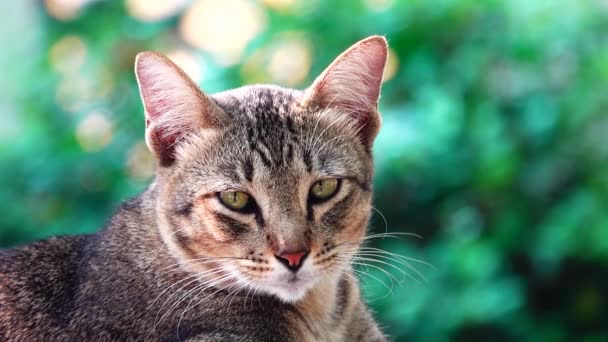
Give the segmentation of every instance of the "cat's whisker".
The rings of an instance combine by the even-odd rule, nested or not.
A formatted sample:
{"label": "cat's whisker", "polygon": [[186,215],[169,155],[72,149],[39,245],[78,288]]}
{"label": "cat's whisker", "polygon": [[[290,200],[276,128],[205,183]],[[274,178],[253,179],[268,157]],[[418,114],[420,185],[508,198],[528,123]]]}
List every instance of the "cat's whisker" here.
{"label": "cat's whisker", "polygon": [[166,313],[158,322],[162,322],[163,318],[168,315],[183,302],[189,298],[191,294],[196,293],[196,294],[192,296],[190,301],[184,310],[183,309],[181,314],[176,328],[176,333],[179,341],[179,330],[180,324],[183,318],[189,309],[192,302],[199,294],[206,290],[210,286],[207,284],[201,284],[186,293],[169,308]]}
{"label": "cat's whisker", "polygon": [[[155,317],[153,325],[151,329],[146,338],[153,332],[160,323],[161,321],[157,319],[163,307],[166,305],[167,301],[171,299],[175,294],[173,294],[166,300],[165,301],[159,309]],[[186,286],[189,284],[199,280],[198,278],[198,274],[194,274],[183,279],[179,282],[185,281],[183,280],[188,279],[197,278],[185,285]],[[153,302],[153,305],[156,300],[162,296],[162,294],[168,290],[176,285],[177,284],[173,284],[166,289],[162,292],[157,297]],[[152,304],[148,307],[148,308],[152,308]],[[178,291],[182,289],[184,287],[181,287]]]}
{"label": "cat's whisker", "polygon": [[[180,326],[181,322],[185,316],[185,315],[189,309],[192,302],[196,296],[197,295],[194,295],[186,306],[186,307],[182,312],[179,319],[178,318],[178,323],[176,329],[176,334],[179,342],[180,341],[181,341],[179,333]],[[191,294],[196,292],[196,294],[197,294],[203,291],[207,284],[201,284],[196,287],[184,295],[183,295],[181,300],[177,301],[177,303],[175,303],[174,307],[176,307],[183,301]],[[167,312],[171,312],[173,308],[170,308]]]}
{"label": "cat's whisker", "polygon": [[[383,255],[359,253],[353,248],[349,256],[354,255],[354,262],[348,261],[350,259],[343,256],[339,256],[337,257],[350,263],[364,265],[368,267],[372,267],[377,269],[381,271],[386,274],[389,278],[394,279],[400,286],[403,280],[398,280],[389,272],[385,270],[378,266],[369,264],[369,262],[374,262],[382,264],[393,268],[399,271],[402,275],[410,278],[420,284],[420,281],[414,277],[404,270],[394,265],[381,260],[374,259],[367,256],[383,257],[387,259],[399,262],[403,264],[403,262],[399,260],[395,260],[389,257]],[[426,278],[417,270],[410,265],[405,262],[404,266],[412,270],[426,282]]]}
{"label": "cat's whisker", "polygon": [[[392,258],[392,257],[385,255],[381,255],[374,253],[358,253],[358,255],[366,257],[372,257],[381,258],[395,262],[413,271],[426,283],[427,281],[426,277],[419,271],[417,269],[407,262],[402,260]],[[382,262],[380,260],[374,259],[378,262]],[[391,266],[396,267],[395,265],[390,264]],[[405,270],[400,270],[403,271]]]}
{"label": "cat's whisker", "polygon": [[364,251],[368,251],[372,252],[373,251],[403,260],[404,262],[413,261],[411,262],[416,262],[433,269],[434,270],[436,270],[436,267],[429,263],[421,260],[390,252],[379,248],[363,246],[364,247],[359,248],[359,250]]}
{"label": "cat's whisker", "polygon": [[[226,275],[227,277],[221,281],[219,282],[224,282],[229,279],[235,281],[232,281],[222,288],[222,289],[227,291],[229,293],[222,300],[222,304],[228,297],[228,296],[232,294],[231,289],[233,287],[238,285],[238,279],[233,277],[231,279],[230,275]],[[191,305],[198,295],[198,293],[202,293],[206,290],[216,286],[219,283],[214,283],[216,284],[205,284],[209,286],[206,286],[198,289],[197,291],[197,295],[196,296],[192,296],[192,298],[186,308],[182,314],[182,315],[186,313],[191,307],[196,307],[196,306],[201,303],[196,303],[195,305],[191,306]]]}
{"label": "cat's whisker", "polygon": [[182,266],[196,262],[198,264],[202,266],[203,265],[209,264],[218,263],[222,262],[222,260],[188,260],[190,261],[185,261],[177,263],[167,267],[163,268],[164,271],[157,274],[159,277],[165,274],[170,273],[182,268]]}
{"label": "cat's whisker", "polygon": [[[163,239],[160,240],[163,240],[161,245],[158,249],[154,254],[153,261],[157,260],[158,256],[160,255],[161,251],[165,250],[167,241]],[[185,230],[187,228],[177,228],[170,234],[169,234],[168,238],[172,238],[173,236],[174,235],[181,231]],[[153,272],[156,270],[149,270],[147,272]]]}
{"label": "cat's whisker", "polygon": [[389,295],[392,294],[393,288],[392,278],[391,281],[391,285],[390,287],[383,281],[377,277],[367,272],[362,271],[355,268],[351,268],[351,272],[352,271],[357,274],[360,274],[366,277],[370,277],[377,281],[385,287],[388,291],[387,295],[386,295],[380,298],[384,298]]}
{"label": "cat's whisker", "polygon": [[[359,248],[342,249],[341,251],[345,251],[352,252],[356,255],[366,256],[370,257],[372,256],[382,258],[386,260],[390,260],[402,265],[409,269],[413,271],[425,282],[427,282],[426,277],[411,264],[407,261],[414,261],[430,267],[434,269],[434,267],[426,262],[411,258],[403,256],[376,248],[370,247],[363,247]],[[377,262],[381,262],[380,260],[376,260]],[[394,265],[391,266],[395,267]]]}
{"label": "cat's whisker", "polygon": [[[247,288],[247,284],[245,283],[243,284],[239,284],[240,287],[235,291],[230,300],[227,307],[225,308],[230,308],[232,307],[232,303],[233,301],[241,291],[242,290]],[[240,281],[241,280],[237,278],[236,283]]]}
{"label": "cat's whisker", "polygon": [[[211,269],[189,275],[178,281],[173,283],[158,294],[155,299],[148,307],[149,308],[153,306],[160,297],[167,292],[179,284],[194,278],[199,278],[195,280],[204,280],[204,277],[206,277],[219,273],[224,270],[220,267],[216,267]],[[186,284],[186,286],[191,283],[195,281]]]}
{"label": "cat's whisker", "polygon": [[388,233],[388,222],[384,214],[378,209],[374,206],[371,206],[371,209],[375,211],[380,215],[383,220],[385,227],[385,233]]}
{"label": "cat's whisker", "polygon": [[351,264],[356,265],[373,268],[385,274],[391,281],[391,289],[392,289],[394,285],[394,281],[401,285],[401,281],[397,279],[394,275],[382,268],[378,266],[367,263],[365,260],[359,257],[355,257],[351,262]]}
{"label": "cat's whisker", "polygon": [[254,289],[254,288],[252,285],[247,292],[243,303],[243,308],[245,311],[246,307],[247,301],[249,297],[249,295]]}
{"label": "cat's whisker", "polygon": [[407,236],[414,237],[422,240],[422,236],[419,235],[414,233],[404,232],[387,232],[383,233],[379,233],[369,234],[360,239],[365,240],[375,238],[387,238],[385,237],[394,238],[399,238],[403,236]]}
{"label": "cat's whisker", "polygon": [[[158,310],[157,314],[154,320],[156,322],[160,313],[167,303],[171,301],[172,298],[179,294],[181,290],[193,283],[194,283],[200,280],[201,284],[195,286],[194,289],[199,287],[203,287],[209,285],[205,280],[204,277],[213,276],[222,272],[222,269],[219,268],[212,270],[214,272],[207,272],[203,274],[198,273],[194,275],[195,279],[189,282],[182,286],[178,289],[165,300]],[[169,289],[175,286],[177,284],[175,284],[164,290],[163,293]],[[155,326],[160,323],[164,316],[155,324]],[[214,282],[218,278],[214,278],[212,282]],[[160,294],[155,301],[163,294]],[[187,277],[187,279],[192,279],[192,277]],[[186,293],[186,297],[191,291]],[[176,302],[179,304],[179,300]],[[225,276],[220,276],[221,278]]]}
{"label": "cat's whisker", "polygon": [[[379,267],[373,265],[368,263],[371,262],[378,263],[392,268],[398,271],[404,278],[401,280],[396,281],[400,284],[408,277],[415,281],[421,286],[420,280],[414,277],[404,270],[394,265],[387,262],[362,255],[358,254],[355,258],[360,261],[365,262],[370,266],[376,267],[383,270],[385,274],[386,273],[390,274],[390,272]],[[425,283],[427,279],[422,275],[415,269],[413,270],[422,278]]]}
{"label": "cat's whisker", "polygon": [[[199,303],[192,305],[198,294],[204,291],[206,289],[200,289],[197,291],[197,295],[193,296],[192,297],[190,301],[184,310],[183,310],[177,325],[176,331],[178,336],[178,340],[182,340],[180,339],[179,338],[179,332],[180,324],[186,313],[190,310],[195,308]],[[232,295],[232,299],[237,294],[239,289],[240,283],[239,285],[237,281],[235,281],[231,283],[231,284],[226,290],[228,291],[228,295],[223,299],[220,306],[223,307],[223,305],[222,305],[227,298]],[[237,286],[237,289],[235,291],[231,291],[232,286]],[[228,307],[229,309],[230,305],[230,303]]]}
{"label": "cat's whisker", "polygon": [[369,234],[360,238],[355,239],[351,240],[347,240],[339,243],[333,246],[332,248],[337,248],[341,246],[348,245],[353,245],[357,246],[369,240],[379,238],[392,238],[401,239],[402,236],[408,236],[423,239],[420,235],[414,233],[400,232],[395,232],[393,233],[383,233]]}
{"label": "cat's whisker", "polygon": [[[208,284],[203,283],[203,284],[197,286],[193,289],[189,291],[178,300],[171,306],[167,310],[158,320],[158,316],[167,302],[171,300],[177,293],[190,284],[195,281],[190,282],[183,286],[167,299],[160,308],[155,319],[155,324],[152,329],[154,330],[157,325],[161,323],[164,319],[166,317],[171,313],[173,309],[179,305],[187,296],[195,291],[199,292],[214,286],[230,278],[232,276],[228,274],[229,275],[224,275],[216,278]],[[196,279],[196,281],[200,279]]]}
{"label": "cat's whisker", "polygon": [[[228,284],[222,287],[221,287],[214,292],[203,298],[199,300],[195,306],[200,304],[201,303],[202,303],[213,296],[227,288],[227,287],[232,285],[235,282],[232,282]],[[213,287],[218,284],[232,278],[234,279],[234,275],[229,274],[221,278],[224,278],[220,280],[213,285],[211,287]],[[208,286],[205,290],[209,288]]]}
{"label": "cat's whisker", "polygon": [[[163,268],[161,268],[157,271],[164,271],[164,270],[177,268],[187,264],[199,262],[202,264],[217,262],[229,261],[236,260],[248,260],[244,258],[234,257],[211,257],[205,256],[207,257],[202,257],[178,262]],[[165,274],[161,273],[159,274]]]}

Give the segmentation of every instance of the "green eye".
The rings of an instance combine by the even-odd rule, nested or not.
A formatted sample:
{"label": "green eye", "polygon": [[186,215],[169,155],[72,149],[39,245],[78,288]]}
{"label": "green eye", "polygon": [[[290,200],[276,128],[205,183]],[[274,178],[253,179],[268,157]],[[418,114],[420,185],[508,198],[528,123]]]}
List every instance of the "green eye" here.
{"label": "green eye", "polygon": [[219,193],[219,197],[222,203],[229,208],[235,210],[241,210],[247,207],[250,201],[250,197],[247,193],[239,191],[226,191]]}
{"label": "green eye", "polygon": [[338,179],[332,178],[334,179],[326,179],[318,181],[312,185],[310,192],[313,198],[317,200],[323,200],[328,199],[337,192],[339,183]]}

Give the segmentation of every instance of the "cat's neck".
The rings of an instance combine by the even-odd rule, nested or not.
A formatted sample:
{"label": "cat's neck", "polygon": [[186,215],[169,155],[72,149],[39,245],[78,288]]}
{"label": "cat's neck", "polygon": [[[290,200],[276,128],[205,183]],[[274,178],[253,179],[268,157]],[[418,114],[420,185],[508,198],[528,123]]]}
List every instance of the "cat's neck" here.
{"label": "cat's neck", "polygon": [[[304,331],[304,336],[310,335],[304,340],[318,340],[322,337],[326,340],[330,341],[339,340],[338,336],[342,335],[343,332],[336,328],[344,325],[338,323],[348,320],[358,300],[360,294],[356,279],[349,269],[341,275],[322,282],[313,287],[305,297],[294,305],[300,311],[307,322],[308,331]],[[314,334],[314,332],[324,332],[322,336]]]}
{"label": "cat's neck", "polygon": [[124,202],[113,217],[105,230],[101,233],[104,249],[117,249],[113,252],[104,253],[105,257],[117,255],[133,259],[134,265],[147,269],[149,273],[154,273],[154,270],[163,268],[176,263],[169,253],[159,231],[156,212],[158,189],[155,181],[143,192],[136,197]]}

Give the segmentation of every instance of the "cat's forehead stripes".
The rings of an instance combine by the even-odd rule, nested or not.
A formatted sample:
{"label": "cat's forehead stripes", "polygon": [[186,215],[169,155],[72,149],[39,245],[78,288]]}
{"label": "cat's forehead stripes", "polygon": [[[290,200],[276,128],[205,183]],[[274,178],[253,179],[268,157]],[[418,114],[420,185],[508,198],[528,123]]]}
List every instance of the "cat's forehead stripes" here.
{"label": "cat's forehead stripes", "polygon": [[366,183],[368,179],[365,170],[356,167],[359,158],[351,147],[331,148],[342,143],[340,139],[326,130],[330,125],[337,129],[349,121],[346,116],[331,112],[306,112],[300,105],[303,94],[301,91],[269,85],[256,85],[239,88],[213,95],[213,100],[232,118],[233,128],[228,134],[241,143],[246,152],[239,156],[239,162],[234,165],[243,179],[251,182],[259,168],[282,173],[294,168],[297,163],[303,167],[298,173],[318,171],[328,174],[350,173],[362,183]]}
{"label": "cat's forehead stripes", "polygon": [[240,116],[244,115],[254,119],[262,115],[268,115],[269,118],[284,119],[293,109],[295,103],[302,97],[302,92],[297,90],[282,88],[278,86],[270,85],[255,85],[253,86],[246,86],[212,95],[213,100],[227,113],[237,119],[241,119],[233,116]]}
{"label": "cat's forehead stripes", "polygon": [[[214,95],[214,99],[222,109],[232,117],[236,123],[236,133],[241,141],[245,141],[249,150],[263,166],[274,170],[288,168],[297,154],[301,157],[308,169],[312,168],[310,159],[300,146],[300,138],[301,129],[295,121],[294,116],[298,115],[297,108],[298,101],[301,96],[301,92],[274,86],[250,86]],[[246,178],[251,180],[256,165],[251,158],[246,158],[242,163],[241,168]]]}

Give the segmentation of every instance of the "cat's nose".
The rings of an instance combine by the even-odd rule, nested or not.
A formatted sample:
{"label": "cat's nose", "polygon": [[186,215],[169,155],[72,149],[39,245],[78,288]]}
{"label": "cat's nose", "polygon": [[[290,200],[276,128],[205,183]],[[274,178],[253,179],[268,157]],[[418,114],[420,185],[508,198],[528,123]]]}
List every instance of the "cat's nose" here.
{"label": "cat's nose", "polygon": [[276,255],[277,260],[286,266],[289,270],[293,272],[297,272],[305,260],[309,253],[309,251],[302,251],[298,252],[290,253],[287,252]]}

